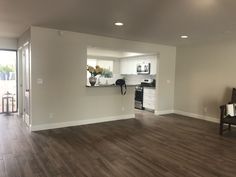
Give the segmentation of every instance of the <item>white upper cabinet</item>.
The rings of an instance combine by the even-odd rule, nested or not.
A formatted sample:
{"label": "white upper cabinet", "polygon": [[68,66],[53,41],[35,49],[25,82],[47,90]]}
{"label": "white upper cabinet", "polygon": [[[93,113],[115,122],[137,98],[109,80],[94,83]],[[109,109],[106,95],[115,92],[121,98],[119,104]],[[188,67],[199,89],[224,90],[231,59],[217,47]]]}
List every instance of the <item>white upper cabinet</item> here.
{"label": "white upper cabinet", "polygon": [[120,73],[122,74],[133,75],[137,74],[136,68],[137,64],[137,60],[133,59],[132,59],[124,58],[126,59],[121,59],[120,64]]}
{"label": "white upper cabinet", "polygon": [[137,57],[125,58],[120,59],[120,73],[126,75],[136,75],[137,73],[137,64],[140,63],[150,63],[150,75],[155,75],[157,72],[157,56],[153,55],[151,56],[141,56]]}
{"label": "white upper cabinet", "polygon": [[128,59],[121,59],[120,62],[120,73],[123,74],[127,74],[128,73],[127,60]]}
{"label": "white upper cabinet", "polygon": [[150,60],[151,66],[150,74],[153,75],[155,75],[157,72],[157,66],[158,68],[157,63],[157,56],[148,56],[151,57],[147,59]]}

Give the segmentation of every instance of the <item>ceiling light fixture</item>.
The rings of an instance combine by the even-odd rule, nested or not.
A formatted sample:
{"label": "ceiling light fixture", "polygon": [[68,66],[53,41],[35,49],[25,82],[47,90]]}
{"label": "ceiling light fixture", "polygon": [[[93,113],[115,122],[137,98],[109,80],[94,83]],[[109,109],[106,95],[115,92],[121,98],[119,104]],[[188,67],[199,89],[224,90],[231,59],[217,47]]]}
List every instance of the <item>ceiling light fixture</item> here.
{"label": "ceiling light fixture", "polygon": [[186,35],[182,35],[181,38],[183,39],[187,39],[189,37]]}
{"label": "ceiling light fixture", "polygon": [[114,24],[117,26],[122,26],[125,25],[121,22],[115,22]]}

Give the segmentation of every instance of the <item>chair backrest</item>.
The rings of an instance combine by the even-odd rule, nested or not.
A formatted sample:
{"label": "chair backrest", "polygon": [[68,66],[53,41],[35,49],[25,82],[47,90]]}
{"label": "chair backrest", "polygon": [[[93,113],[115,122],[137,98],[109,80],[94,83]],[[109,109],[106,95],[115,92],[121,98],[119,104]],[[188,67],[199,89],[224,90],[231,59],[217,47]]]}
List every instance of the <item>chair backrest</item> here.
{"label": "chair backrest", "polygon": [[233,88],[232,92],[231,103],[236,103],[236,88]]}

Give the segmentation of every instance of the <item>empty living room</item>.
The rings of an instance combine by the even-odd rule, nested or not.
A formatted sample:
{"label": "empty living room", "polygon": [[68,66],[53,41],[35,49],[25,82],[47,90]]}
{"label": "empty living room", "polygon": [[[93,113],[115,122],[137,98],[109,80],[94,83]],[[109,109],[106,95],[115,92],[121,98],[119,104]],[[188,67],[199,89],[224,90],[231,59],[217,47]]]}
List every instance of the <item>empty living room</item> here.
{"label": "empty living room", "polygon": [[0,177],[236,177],[236,91],[236,21],[236,0],[230,0],[107,0],[40,0],[0,0]]}

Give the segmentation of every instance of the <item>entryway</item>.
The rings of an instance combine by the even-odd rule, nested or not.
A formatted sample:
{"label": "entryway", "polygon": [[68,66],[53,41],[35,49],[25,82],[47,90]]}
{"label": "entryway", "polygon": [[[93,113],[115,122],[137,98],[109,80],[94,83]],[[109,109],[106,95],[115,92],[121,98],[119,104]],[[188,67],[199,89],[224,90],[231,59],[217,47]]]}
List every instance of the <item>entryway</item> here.
{"label": "entryway", "polygon": [[23,120],[28,127],[30,127],[31,123],[30,116],[30,43],[28,42],[26,42],[23,46],[18,49],[19,63],[19,115],[23,117]]}
{"label": "entryway", "polygon": [[17,112],[18,108],[17,91],[17,52],[14,50],[0,50],[0,100],[0,113],[4,113],[8,114]]}

